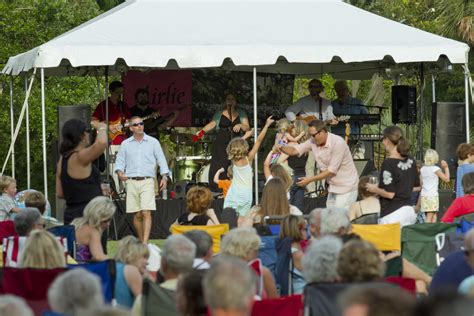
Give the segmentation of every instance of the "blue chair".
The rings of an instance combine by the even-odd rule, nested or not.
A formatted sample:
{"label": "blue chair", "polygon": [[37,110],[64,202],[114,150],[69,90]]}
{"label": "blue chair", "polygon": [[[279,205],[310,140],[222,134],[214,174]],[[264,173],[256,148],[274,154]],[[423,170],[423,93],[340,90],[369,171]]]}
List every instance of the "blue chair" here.
{"label": "blue chair", "polygon": [[111,303],[113,298],[115,297],[114,293],[116,274],[116,268],[114,260],[106,260],[106,261],[90,263],[73,265],[68,265],[69,268],[82,268],[100,277],[101,281],[102,289],[104,295],[104,299],[107,303]]}
{"label": "blue chair", "polygon": [[261,260],[262,264],[270,270],[276,278],[275,270],[277,261],[277,253],[275,244],[275,240],[279,238],[278,236],[260,236],[261,242],[258,258]]}
{"label": "blue chair", "polygon": [[75,231],[75,227],[72,225],[63,225],[61,226],[53,227],[48,229],[49,232],[58,237],[61,237],[66,238],[67,242],[67,248],[69,255],[73,258],[75,258],[76,252],[76,244]]}

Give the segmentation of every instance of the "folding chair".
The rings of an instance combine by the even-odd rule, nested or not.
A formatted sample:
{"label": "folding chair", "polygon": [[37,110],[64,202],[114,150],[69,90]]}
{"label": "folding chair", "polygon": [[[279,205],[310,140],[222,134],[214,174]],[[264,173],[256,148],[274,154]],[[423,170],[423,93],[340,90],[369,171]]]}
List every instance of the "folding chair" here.
{"label": "folding chair", "polygon": [[396,224],[380,224],[375,225],[359,224],[352,224],[352,232],[360,236],[364,240],[368,241],[375,245],[378,250],[383,251],[401,251],[401,237],[400,224],[398,223]]}
{"label": "folding chair", "polygon": [[261,260],[262,264],[270,270],[276,279],[276,274],[277,252],[275,242],[279,237],[277,236],[260,236],[261,241],[258,258]]}
{"label": "folding chair", "polygon": [[216,254],[220,252],[220,244],[222,236],[229,231],[229,224],[224,224],[204,226],[182,225],[175,225],[177,224],[171,226],[171,234],[182,234],[188,231],[193,230],[202,230],[207,232],[212,237],[213,241],[213,253]]}
{"label": "folding chair", "polygon": [[277,260],[275,270],[275,279],[277,286],[280,290],[280,295],[290,295],[294,293],[293,286],[293,277],[301,277],[294,274],[294,269],[291,251],[291,247],[292,241],[289,237],[287,237],[283,239],[276,239],[275,243],[277,251]]}
{"label": "folding chair", "polygon": [[18,236],[14,226],[14,222],[11,220],[0,221],[0,246],[3,242],[3,239],[12,236]]}
{"label": "folding chair", "polygon": [[373,213],[371,214],[367,214],[355,219],[350,222],[353,224],[378,224],[379,216],[379,214],[377,213]]}
{"label": "folding chair", "polygon": [[260,301],[256,301],[253,306],[251,316],[263,316],[267,315],[278,316],[285,316],[289,315],[296,316],[302,316],[304,307],[302,295],[293,295],[274,299],[265,299]]}
{"label": "folding chair", "polygon": [[63,226],[58,226],[48,229],[49,232],[58,237],[61,237],[66,238],[67,242],[67,247],[69,255],[73,258],[75,258],[76,254],[76,244],[75,231],[75,227],[72,225],[61,225]]}
{"label": "folding chair", "polygon": [[[7,238],[4,238],[3,243],[3,267],[17,267],[22,253],[26,243],[27,237],[25,236],[11,236]],[[62,237],[56,237],[56,238],[64,248],[64,254],[67,261],[68,248],[67,247],[67,239]]]}
{"label": "folding chair", "polygon": [[456,228],[456,224],[438,223],[426,223],[422,224],[411,225],[403,227],[402,232],[402,257],[416,265],[427,273],[431,275],[434,273],[437,267],[436,239],[436,235],[443,233],[448,233],[455,232]]}
{"label": "folding chair", "polygon": [[7,267],[3,269],[3,293],[15,295],[25,299],[36,315],[41,315],[42,312],[49,309],[47,295],[48,289],[57,276],[66,271],[66,268],[46,269],[18,268],[11,268]]}
{"label": "folding chair", "polygon": [[145,278],[143,282],[143,285],[141,301],[141,315],[144,316],[166,315],[171,316],[178,315],[176,306],[175,291],[163,288],[149,279]]}
{"label": "folding chair", "polygon": [[68,265],[69,268],[82,268],[100,277],[104,299],[107,303],[111,303],[114,297],[115,282],[116,276],[116,268],[114,260],[106,260],[106,261],[91,263]]}
{"label": "folding chair", "polygon": [[454,218],[454,222],[458,223],[459,222],[462,220],[464,220],[470,222],[474,222],[474,212],[472,213],[467,214],[457,217]]}
{"label": "folding chair", "polygon": [[389,283],[398,285],[401,288],[405,290],[414,296],[416,296],[416,281],[415,279],[400,277],[395,277],[391,276],[389,277],[385,277],[384,280]]}
{"label": "folding chair", "polygon": [[310,283],[305,286],[304,291],[304,303],[305,315],[310,316],[339,316],[343,314],[337,302],[338,296],[349,287],[353,286],[353,284],[345,283]]}

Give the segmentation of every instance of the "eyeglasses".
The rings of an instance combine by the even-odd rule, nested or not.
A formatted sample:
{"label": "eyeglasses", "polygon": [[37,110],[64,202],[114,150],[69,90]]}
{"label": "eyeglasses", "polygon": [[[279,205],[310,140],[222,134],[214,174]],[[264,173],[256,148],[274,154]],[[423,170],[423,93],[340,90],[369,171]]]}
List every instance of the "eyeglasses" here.
{"label": "eyeglasses", "polygon": [[323,131],[318,131],[318,132],[314,134],[310,134],[311,137],[315,137]]}
{"label": "eyeglasses", "polygon": [[140,126],[143,126],[144,124],[144,122],[140,122],[138,123],[134,123],[130,125],[134,127]]}

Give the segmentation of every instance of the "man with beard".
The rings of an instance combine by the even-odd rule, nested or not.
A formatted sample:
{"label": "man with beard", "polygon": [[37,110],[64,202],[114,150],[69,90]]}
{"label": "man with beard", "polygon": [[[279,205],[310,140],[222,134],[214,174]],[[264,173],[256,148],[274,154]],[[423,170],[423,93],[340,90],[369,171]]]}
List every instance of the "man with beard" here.
{"label": "man with beard", "polygon": [[[165,117],[157,115],[155,118],[151,118],[144,121],[145,125],[144,129],[146,134],[150,135],[156,138],[160,137],[159,136],[159,129],[169,127],[173,124],[177,117],[179,111],[174,111],[173,113]],[[132,116],[137,116],[143,118],[156,113],[149,105],[149,95],[147,89],[139,88],[135,93],[135,99],[136,103],[130,110]]]}

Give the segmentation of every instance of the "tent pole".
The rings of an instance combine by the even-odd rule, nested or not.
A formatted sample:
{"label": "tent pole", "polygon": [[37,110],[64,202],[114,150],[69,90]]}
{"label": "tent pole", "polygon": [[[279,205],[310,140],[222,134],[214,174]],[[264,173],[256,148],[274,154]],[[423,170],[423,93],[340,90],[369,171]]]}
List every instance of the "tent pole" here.
{"label": "tent pole", "polygon": [[[254,136],[255,142],[257,139],[257,129],[258,125],[257,112],[257,72],[256,67],[253,67],[253,95],[254,103],[253,111],[254,127]],[[258,196],[259,198],[258,185],[258,152],[257,152],[254,159],[254,166],[255,172],[254,170],[255,178],[254,176],[255,182],[255,204],[259,204]]]}
{"label": "tent pole", "polygon": [[[105,115],[107,127],[107,139],[109,136],[109,113],[108,96],[109,92],[108,75],[108,66],[106,66],[105,69]],[[109,180],[110,172],[109,167],[110,169],[110,142],[108,139],[108,144],[107,148],[105,152],[106,154],[106,178],[108,182]]]}
{"label": "tent pole", "polygon": [[[14,119],[13,98],[13,77],[14,76],[10,75],[10,119],[11,129],[10,127],[11,133],[11,139],[13,142],[14,130]],[[11,175],[13,178],[17,178],[15,176],[15,149],[14,144],[13,144],[11,156],[11,162],[12,166]]]}
{"label": "tent pole", "polygon": [[433,104],[436,103],[436,80],[435,75],[432,75],[432,102]]}
{"label": "tent pole", "polygon": [[[27,168],[27,189],[31,189],[31,176],[30,171],[31,167],[30,165],[31,161],[30,150],[30,137],[29,116],[29,104],[27,99],[26,104],[25,114],[26,124],[26,146]],[[24,83],[25,95],[28,91],[28,78],[25,73],[24,79]]]}
{"label": "tent pole", "polygon": [[42,136],[43,158],[43,167],[44,187],[44,191],[45,199],[48,200],[48,190],[47,169],[47,165],[46,142],[46,125],[45,94],[45,85],[44,72],[44,68],[41,68],[41,104],[42,126]]}
{"label": "tent pole", "polygon": [[33,68],[33,73],[31,77],[30,83],[28,88],[22,108],[19,115],[18,121],[15,128],[15,132],[7,153],[4,163],[0,172],[0,174],[3,174],[4,172],[12,151],[14,144],[15,143],[18,136],[21,125],[25,112],[26,105],[28,101],[29,98],[36,73],[36,68]]}
{"label": "tent pole", "polygon": [[470,127],[469,106],[469,85],[470,73],[468,68],[468,64],[465,64],[463,68],[464,68],[465,86],[465,101],[466,131],[466,142],[470,144]]}
{"label": "tent pole", "polygon": [[420,65],[420,83],[421,87],[420,96],[420,107],[418,122],[418,153],[417,155],[420,160],[423,158],[423,143],[424,139],[423,134],[424,109],[424,94],[425,84],[424,69],[424,65],[422,62]]}

